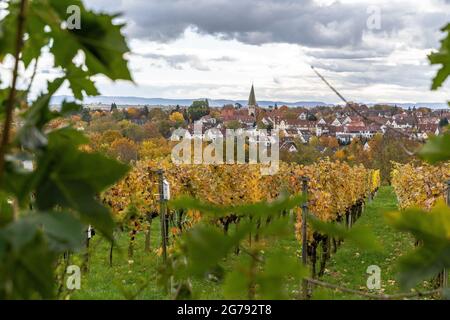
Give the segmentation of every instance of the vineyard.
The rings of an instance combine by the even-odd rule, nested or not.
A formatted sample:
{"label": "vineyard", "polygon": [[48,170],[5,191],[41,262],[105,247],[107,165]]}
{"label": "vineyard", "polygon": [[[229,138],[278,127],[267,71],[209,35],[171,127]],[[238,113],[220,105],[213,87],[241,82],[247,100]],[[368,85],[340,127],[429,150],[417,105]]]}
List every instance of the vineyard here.
{"label": "vineyard", "polygon": [[[448,19],[449,1],[425,4],[413,13],[396,5],[389,7],[391,20],[403,21],[395,34],[377,26],[380,11],[370,15],[368,4],[277,1],[217,1],[115,1],[115,5],[76,0],[0,0],[0,300],[140,299],[183,300],[205,299],[252,300],[246,306],[260,306],[257,300],[265,301],[259,316],[279,316],[280,306],[272,308],[271,300],[350,299],[399,300],[416,299],[449,299],[450,237],[450,113],[414,99],[432,96],[423,91],[426,64],[420,55],[429,49],[420,39],[437,44],[437,25]],[[173,137],[183,129],[183,156],[189,161],[190,141],[194,141],[194,163],[199,163],[196,148],[208,156],[209,146],[223,147],[220,132],[238,139],[237,156],[244,155],[249,164],[205,165],[174,165],[168,156],[176,150]],[[440,47],[428,53],[428,61],[433,70],[438,70],[430,84],[433,91],[447,85],[450,74],[450,24],[445,24]],[[209,316],[212,307],[191,307],[183,301],[182,312],[171,303],[150,310],[168,316]],[[239,84],[254,75],[263,94],[257,100],[253,84],[247,105],[241,104]],[[311,77],[311,69],[344,104],[317,103],[315,98],[332,100]],[[276,174],[264,176],[264,161],[270,144],[271,162],[280,166]],[[347,87],[347,92],[368,101],[376,99],[375,105],[352,102],[356,96],[346,98],[337,89]],[[241,316],[246,310],[224,302],[227,315]],[[365,51],[374,43],[383,54],[375,59]],[[301,36],[289,34],[311,20],[315,28],[305,28]],[[373,71],[369,78],[361,78],[357,62]],[[195,43],[187,54],[176,54],[188,41]],[[149,94],[174,95],[176,99],[150,99]],[[391,98],[399,102],[417,101],[417,106],[406,109],[407,103],[391,105]],[[240,24],[242,14],[262,23]],[[96,310],[122,310],[126,316],[130,309],[102,307]],[[185,95],[206,97],[200,100],[181,99]],[[144,96],[114,97],[110,92]],[[215,159],[221,159],[219,149],[214,148]],[[415,37],[399,36],[413,30]],[[409,77],[397,78],[407,68]],[[445,91],[435,97],[444,102]],[[246,132],[242,140],[233,133]],[[358,51],[357,57],[347,54]]]}
{"label": "vineyard", "polygon": [[[446,207],[445,203],[450,207],[450,164],[449,162],[438,165],[430,165],[423,163],[421,165],[407,164],[395,164],[394,169],[391,174],[392,178],[392,184],[397,196],[398,205],[401,210],[405,210],[418,208],[432,213],[434,218],[442,214],[438,211]],[[437,286],[447,287],[448,279],[448,270],[443,267],[443,271],[433,280]],[[416,246],[422,249],[424,245],[421,241],[416,241]],[[419,212],[419,216],[414,218],[423,219],[423,212]],[[409,211],[409,216],[414,216],[414,211]],[[446,230],[444,231],[444,240],[447,236]],[[446,223],[441,221],[437,225],[442,222],[443,226]],[[442,203],[442,207],[438,206]]]}
{"label": "vineyard", "polygon": [[[358,219],[362,212],[365,201],[373,196],[380,186],[380,173],[376,170],[368,170],[361,166],[352,167],[344,163],[325,160],[309,166],[281,163],[278,174],[271,176],[261,175],[260,165],[234,165],[214,166],[190,165],[180,166],[174,165],[167,160],[138,162],[126,177],[103,194],[103,201],[111,207],[117,221],[129,226],[130,234],[129,255],[132,256],[136,234],[140,231],[146,231],[146,251],[149,251],[150,232],[153,219],[157,217],[161,211],[159,194],[158,169],[162,169],[165,177],[171,186],[171,196],[175,198],[187,196],[219,206],[229,206],[275,200],[283,194],[301,194],[304,190],[304,181],[307,181],[308,209],[316,217],[322,221],[340,223],[349,228]],[[336,252],[341,241],[308,229],[307,234],[308,257],[312,265],[313,275],[322,275],[332,252]],[[202,214],[196,210],[170,209],[170,203],[167,209],[166,234],[167,242],[175,240],[178,235],[202,220]],[[232,213],[208,222],[221,227],[227,232],[231,224],[238,224],[243,217]],[[302,240],[302,208],[298,206],[293,213],[297,240]],[[316,263],[320,264],[320,269],[316,272]],[[258,233],[254,238],[258,241]],[[318,247],[321,252],[319,258]]]}
{"label": "vineyard", "polygon": [[429,210],[434,207],[438,200],[444,200],[448,187],[447,182],[450,181],[450,163],[434,166],[422,163],[419,167],[412,164],[396,164],[392,173],[392,184],[397,195],[399,206],[402,210],[411,207],[419,207],[423,209]]}

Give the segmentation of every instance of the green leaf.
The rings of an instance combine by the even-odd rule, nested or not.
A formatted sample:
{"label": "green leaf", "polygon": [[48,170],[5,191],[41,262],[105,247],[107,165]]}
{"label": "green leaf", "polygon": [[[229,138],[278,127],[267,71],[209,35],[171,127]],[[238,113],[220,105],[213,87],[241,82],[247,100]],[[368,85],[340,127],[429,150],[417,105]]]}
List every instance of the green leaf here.
{"label": "green leaf", "polygon": [[324,222],[312,215],[308,215],[308,223],[310,223],[313,229],[321,233],[338,238],[346,239],[354,244],[358,247],[364,250],[377,251],[381,251],[383,246],[377,241],[375,236],[372,231],[368,228],[356,225],[350,229],[332,222],[330,223]]}
{"label": "green leaf", "polygon": [[60,114],[63,115],[68,115],[81,112],[83,107],[80,105],[74,102],[71,102],[63,101],[61,108]]}
{"label": "green leaf", "polygon": [[46,243],[44,236],[36,224],[27,220],[22,219],[0,230],[0,241],[3,253],[3,257],[0,261],[0,299],[26,299],[39,298],[49,299],[54,296],[53,264],[55,260],[55,254],[50,251]]}
{"label": "green leaf", "polygon": [[33,177],[32,173],[23,171],[23,168],[20,168],[15,164],[8,161],[5,167],[4,178],[1,182],[1,187],[4,191],[9,193],[15,196],[19,203],[19,205],[23,207],[28,201],[30,196],[30,193],[34,186],[32,181]]}
{"label": "green leaf", "polygon": [[64,82],[64,78],[58,78],[49,83],[48,81],[47,93],[41,95],[37,99],[31,106],[27,111],[24,116],[25,120],[25,126],[30,127],[35,127],[40,129],[51,120],[58,116],[57,113],[53,112],[49,109],[49,106],[51,98]]}
{"label": "green leaf", "polygon": [[50,110],[49,106],[51,98],[64,82],[64,78],[60,78],[48,83],[48,92],[39,96],[29,109],[28,109],[24,115],[24,124],[20,130],[18,136],[22,145],[31,150],[43,147],[47,143],[47,139],[42,131],[43,127],[50,121],[59,116],[59,114]]}
{"label": "green leaf", "polygon": [[99,94],[99,93],[94,83],[90,78],[89,73],[84,71],[80,68],[76,67],[72,65],[67,69],[67,78],[69,82],[70,87],[76,99],[82,100],[85,94],[89,96],[94,96]]}
{"label": "green leaf", "polygon": [[9,223],[13,221],[13,211],[12,204],[10,201],[10,197],[8,197],[6,193],[0,191],[0,228],[3,227]]}
{"label": "green leaf", "polygon": [[246,293],[248,290],[250,285],[250,281],[248,277],[244,276],[242,270],[239,268],[235,268],[226,275],[223,286],[223,290],[225,298],[231,300],[237,299],[241,300],[247,298]]}
{"label": "green leaf", "polygon": [[26,17],[25,24],[25,32],[29,35],[24,43],[24,46],[22,50],[22,60],[26,68],[27,68],[32,61],[40,56],[42,48],[49,44],[50,40],[48,33],[45,32],[45,28],[46,24],[35,14],[35,10],[43,9],[43,3],[40,1],[33,1],[28,3],[28,13]]}
{"label": "green leaf", "polygon": [[438,163],[438,162],[450,160],[450,133],[443,133],[445,134],[430,138],[426,145],[422,149],[419,154],[421,158],[432,164]]}
{"label": "green leaf", "polygon": [[[80,1],[75,2],[81,8],[82,26],[80,29],[66,30],[59,29],[59,25],[54,23],[52,17],[42,16],[46,19],[53,25],[51,34],[54,40],[51,50],[55,57],[55,63],[64,68],[68,68],[72,63],[73,59],[80,49],[85,53],[85,64],[89,75],[103,74],[114,80],[120,79],[127,80],[131,80],[131,76],[124,56],[129,50],[124,37],[121,32],[124,25],[117,25],[113,24],[113,19],[117,17],[105,14],[99,14],[86,10]],[[72,0],[49,0],[49,4],[57,16],[63,21],[66,14],[66,10],[69,5],[76,4]]]}
{"label": "green leaf", "polygon": [[441,30],[444,32],[447,32],[447,36],[441,42],[441,47],[439,51],[429,55],[429,60],[432,65],[437,64],[442,65],[438,72],[433,80],[432,86],[432,90],[436,90],[443,85],[446,80],[450,74],[450,24],[449,24]]}
{"label": "green leaf", "polygon": [[443,203],[438,203],[432,211],[428,212],[418,209],[410,209],[403,212],[393,212],[385,214],[386,221],[399,231],[408,232],[421,242],[420,246],[412,252],[400,259],[400,273],[399,278],[401,286],[406,289],[412,288],[421,281],[436,275],[444,269],[450,267],[450,208]]}
{"label": "green leaf", "polygon": [[15,50],[15,40],[17,32],[16,30],[17,24],[18,10],[19,12],[18,2],[9,2],[8,5],[9,14],[7,16],[0,20],[0,61],[3,61],[7,54],[14,54]]}
{"label": "green leaf", "polygon": [[306,267],[301,265],[295,255],[290,255],[286,252],[279,250],[268,255],[265,259],[265,265],[263,271],[257,275],[257,280],[259,292],[259,298],[273,300],[284,300],[289,298],[289,293],[286,284],[288,280],[300,283],[301,279],[308,276],[308,270]]}
{"label": "green leaf", "polygon": [[268,217],[276,215],[284,211],[287,211],[299,206],[304,203],[305,199],[304,195],[300,195],[291,197],[283,196],[273,202],[263,201],[257,203],[237,206],[220,206],[204,202],[194,198],[183,196],[169,202],[169,207],[176,209],[193,209],[209,215],[212,217],[222,217],[228,214],[233,213],[238,215],[249,216],[256,218]]}
{"label": "green leaf", "polygon": [[81,132],[73,128],[67,127],[51,132],[49,135],[49,142],[48,146],[49,150],[54,150],[67,148],[72,149],[76,148],[82,145],[85,145],[89,143],[89,139]]}
{"label": "green leaf", "polygon": [[249,224],[243,224],[239,229],[229,236],[223,234],[223,231],[211,226],[203,225],[199,225],[188,232],[184,239],[184,243],[188,257],[189,262],[188,267],[188,274],[192,274],[196,276],[204,276],[207,271],[218,265],[220,261],[228,255],[248,233],[251,228]]}
{"label": "green leaf", "polygon": [[32,221],[21,219],[13,224],[10,224],[2,230],[2,235],[8,242],[12,251],[18,252],[26,245],[32,241],[35,237],[38,229],[36,225]]}
{"label": "green leaf", "polygon": [[49,243],[50,250],[54,252],[63,252],[69,250],[73,251],[81,248],[86,237],[83,224],[81,224],[80,220],[73,216],[73,214],[66,212],[57,212],[43,213],[29,212],[28,219],[33,222],[42,227]]}
{"label": "green leaf", "polygon": [[104,234],[111,239],[114,224],[108,210],[96,200],[97,195],[124,175],[129,170],[127,166],[100,154],[83,152],[78,149],[78,145],[84,142],[84,136],[75,130],[66,128],[49,133],[49,141],[47,151],[37,160],[37,169],[35,173],[36,183],[36,206],[43,211],[50,210],[56,206],[73,209],[79,212],[84,221],[95,226]]}

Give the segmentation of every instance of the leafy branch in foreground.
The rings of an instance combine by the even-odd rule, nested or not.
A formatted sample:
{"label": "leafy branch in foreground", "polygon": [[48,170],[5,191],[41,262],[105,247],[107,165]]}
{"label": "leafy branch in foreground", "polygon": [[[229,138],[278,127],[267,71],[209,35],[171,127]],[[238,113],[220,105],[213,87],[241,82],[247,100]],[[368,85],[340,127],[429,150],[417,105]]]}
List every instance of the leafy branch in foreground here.
{"label": "leafy branch in foreground", "polygon": [[450,52],[450,23],[441,29],[443,32],[447,32],[447,36],[441,41],[441,47],[438,52],[434,52],[429,55],[429,60],[432,65],[437,64],[442,66],[438,71],[436,75],[433,80],[432,86],[432,90],[436,90],[441,87],[446,80],[450,75],[450,58],[449,60]]}
{"label": "leafy branch in foreground", "polygon": [[440,202],[428,213],[418,209],[410,209],[400,212],[387,213],[386,216],[388,223],[400,231],[412,233],[417,240],[422,244],[409,254],[401,258],[400,263],[401,272],[399,278],[401,285],[407,289],[411,288],[421,281],[435,276],[444,269],[450,267],[450,208],[444,203]]}
{"label": "leafy branch in foreground", "polygon": [[[440,201],[430,212],[418,208],[408,209],[401,212],[387,213],[386,218],[387,222],[399,231],[411,233],[415,237],[419,245],[415,250],[400,260],[400,272],[399,277],[401,285],[405,288],[410,288],[422,280],[435,276],[445,269],[450,267],[450,208]],[[429,60],[432,65],[436,64],[442,65],[433,80],[432,90],[436,90],[442,86],[450,74],[450,24],[448,24],[441,30],[447,33],[446,37],[441,41],[441,46],[440,50],[429,55]],[[426,161],[432,164],[443,162],[450,161],[450,134],[448,130],[441,135],[430,139],[420,152],[420,156]]]}
{"label": "leafy branch in foreground", "polygon": [[[287,197],[286,195],[272,202],[262,202],[255,204],[228,207],[209,204],[186,196],[170,202],[171,207],[198,210],[204,214],[203,222],[196,225],[182,236],[177,242],[175,251],[170,257],[166,265],[161,266],[159,283],[177,299],[185,299],[195,297],[195,292],[191,279],[207,277],[221,282],[225,298],[234,299],[279,299],[300,298],[300,281],[309,276],[308,266],[304,266],[295,252],[284,247],[278,248],[277,243],[293,236],[292,216],[280,214],[302,205],[305,200],[304,196]],[[322,222],[313,216],[309,216],[313,229],[317,231],[348,240],[367,250],[380,250],[380,245],[375,241],[372,232],[358,227],[353,230],[331,223]],[[241,224],[226,234],[218,228],[211,225],[208,221],[230,213],[237,214],[241,217]],[[236,260],[230,270],[225,270],[221,263],[226,259],[230,259],[237,247],[241,253]],[[259,232],[261,241],[250,244],[246,241],[255,232]],[[257,221],[268,221],[261,224]]]}
{"label": "leafy branch in foreground", "polygon": [[[293,235],[294,231],[289,217],[281,214],[301,205],[304,201],[304,196],[290,197],[285,196],[271,203],[265,202],[249,205],[226,207],[209,204],[190,198],[182,198],[171,202],[171,206],[187,209],[198,210],[205,214],[203,223],[199,223],[187,232],[178,240],[175,251],[170,257],[166,265],[161,267],[160,274],[160,284],[171,292],[172,296],[176,299],[192,298],[195,294],[192,290],[191,279],[207,277],[223,283],[224,294],[226,298],[265,299],[285,299],[289,297],[285,283],[287,279],[295,280],[299,283],[300,279],[307,275],[306,269],[300,265],[295,253],[281,250],[273,250],[269,253],[265,253],[263,242],[258,242],[249,247],[245,241],[252,234],[258,232],[263,238],[276,240]],[[237,227],[226,234],[218,228],[210,224],[208,218],[216,218],[230,213],[239,214],[244,221]],[[223,269],[222,264],[223,260],[229,257],[238,248],[242,252],[230,273]],[[271,222],[257,224],[258,220]]]}
{"label": "leafy branch in foreground", "polygon": [[[121,31],[123,26],[112,23],[115,16],[92,12],[86,9],[80,0],[22,0],[18,1],[7,1],[6,14],[0,22],[0,63],[6,63],[8,56],[14,59],[10,86],[0,90],[0,121],[2,121],[0,145],[0,299],[55,298],[54,267],[62,252],[78,250],[83,244],[85,224],[91,224],[112,240],[113,221],[108,210],[97,199],[98,194],[123,176],[129,170],[126,166],[96,153],[83,152],[81,147],[89,142],[81,132],[69,127],[51,130],[47,125],[51,120],[81,110],[81,106],[76,102],[63,101],[60,111],[51,110],[49,105],[53,95],[67,83],[76,99],[82,100],[84,95],[99,94],[91,78],[101,74],[113,80],[120,79],[131,80],[124,54],[129,51]],[[44,49],[53,55],[54,66],[62,76],[49,82],[47,88],[33,101],[27,100],[34,76],[29,80],[27,92],[18,87],[19,79],[33,62],[36,70],[38,60]],[[83,27],[79,29],[68,29],[65,23],[67,7],[77,5],[80,9]],[[25,161],[33,163],[33,170],[24,168]],[[16,133],[12,133],[13,125]]]}
{"label": "leafy branch in foreground", "polygon": [[[434,65],[441,65],[441,67],[438,71],[433,80],[432,86],[432,90],[436,90],[441,87],[450,75],[450,22],[441,30],[447,33],[446,37],[441,42],[441,48],[436,52],[431,53],[428,57],[431,64]],[[433,164],[442,161],[446,161],[450,160],[450,132],[448,131],[439,136],[431,138],[423,148],[420,153],[421,157],[428,162]]]}

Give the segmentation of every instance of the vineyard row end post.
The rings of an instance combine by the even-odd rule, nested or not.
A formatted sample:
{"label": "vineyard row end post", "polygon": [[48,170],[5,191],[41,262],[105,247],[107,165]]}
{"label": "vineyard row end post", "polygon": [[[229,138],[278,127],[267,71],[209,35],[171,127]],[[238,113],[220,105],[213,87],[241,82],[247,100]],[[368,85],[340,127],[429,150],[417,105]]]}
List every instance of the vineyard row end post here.
{"label": "vineyard row end post", "polygon": [[[302,179],[302,192],[305,197],[305,201],[302,205],[302,224],[301,228],[302,242],[302,262],[303,266],[307,266],[307,250],[308,246],[307,239],[308,241],[307,234],[307,226],[308,204],[308,186],[309,178],[305,176]],[[308,298],[308,284],[307,280],[302,280],[302,290],[303,298],[306,299]]]}
{"label": "vineyard row end post", "polygon": [[164,171],[161,169],[157,170],[157,171],[159,179],[159,192],[160,212],[161,234],[162,255],[164,263],[166,262],[167,258],[167,237],[166,233],[167,231],[166,225],[167,221],[166,220],[166,210],[165,206],[164,189]]}
{"label": "vineyard row end post", "polygon": [[[444,269],[443,271],[442,278],[442,289],[445,290],[447,289],[448,285],[448,269]],[[450,180],[448,180],[447,183],[447,197],[446,202],[447,200],[447,204],[450,208]]]}

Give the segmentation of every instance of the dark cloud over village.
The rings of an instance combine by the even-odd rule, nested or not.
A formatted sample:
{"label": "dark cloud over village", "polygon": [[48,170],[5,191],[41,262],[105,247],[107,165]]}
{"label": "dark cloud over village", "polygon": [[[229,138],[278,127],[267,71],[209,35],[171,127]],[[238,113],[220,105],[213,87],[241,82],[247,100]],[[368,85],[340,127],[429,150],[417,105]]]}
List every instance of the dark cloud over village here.
{"label": "dark cloud over village", "polygon": [[[362,86],[384,84],[424,90],[429,89],[430,75],[435,70],[428,65],[426,57],[430,51],[437,48],[443,35],[440,30],[450,19],[450,0],[409,1],[357,1],[269,0],[144,0],[140,1],[112,0],[90,0],[87,6],[112,12],[123,12],[123,19],[127,24],[126,33],[131,40],[169,45],[184,38],[187,30],[200,35],[222,40],[233,40],[243,44],[261,47],[270,44],[288,44],[300,47],[304,57],[302,63],[315,66],[328,72],[331,78],[351,87],[358,83]],[[155,52],[141,53],[141,58],[147,58],[151,66],[177,70],[214,71],[213,63],[241,63],[237,58],[226,55],[212,59],[185,52],[169,53]],[[283,86],[283,75],[274,74],[266,76],[277,87]],[[369,19],[379,13],[379,26],[371,27]]]}

